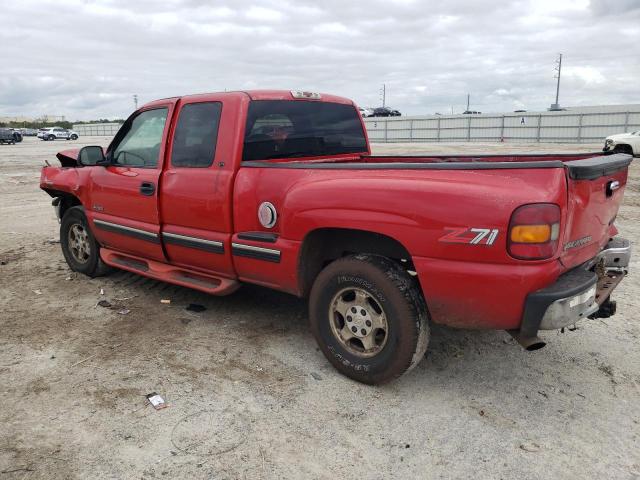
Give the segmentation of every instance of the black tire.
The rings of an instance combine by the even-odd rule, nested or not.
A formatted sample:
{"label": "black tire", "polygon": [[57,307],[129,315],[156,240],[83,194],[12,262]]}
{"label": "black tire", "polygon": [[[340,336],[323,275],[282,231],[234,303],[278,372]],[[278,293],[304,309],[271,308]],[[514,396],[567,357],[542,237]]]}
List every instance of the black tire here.
{"label": "black tire", "polygon": [[614,153],[623,153],[633,155],[633,151],[631,145],[621,144],[619,145],[615,145],[617,146],[613,149]]}
{"label": "black tire", "polygon": [[[367,254],[360,254],[341,258],[331,263],[318,275],[311,290],[309,307],[310,328],[323,353],[332,365],[343,374],[357,381],[368,384],[382,384],[397,378],[417,365],[425,354],[429,338],[428,311],[418,284],[395,262],[385,257]],[[368,294],[366,310],[371,306],[371,313],[385,318],[386,330],[382,339],[382,329],[373,330],[376,345],[367,354],[363,341],[354,337],[345,342],[336,331],[343,331],[346,326],[353,325],[344,322],[361,322],[370,314],[363,309],[358,319],[349,316],[348,320],[334,310],[335,302],[349,305],[350,288]],[[356,310],[355,317],[359,308],[348,307],[347,313]],[[366,322],[370,328],[372,323]]]}
{"label": "black tire", "polygon": [[56,137],[53,135],[49,135],[47,138],[47,140],[52,141],[54,141]]}
{"label": "black tire", "polygon": [[[74,271],[82,273],[91,277],[96,277],[104,275],[112,269],[100,259],[100,247],[92,233],[85,215],[83,206],[75,206],[66,211],[61,222],[60,231],[60,241],[63,254],[68,265]],[[86,243],[88,246],[88,251],[85,258],[80,259],[72,244],[74,235],[70,235],[70,231],[75,228],[86,233]]]}
{"label": "black tire", "polygon": [[71,135],[70,139],[73,140],[77,140],[78,138],[78,136],[74,134],[72,135]]}

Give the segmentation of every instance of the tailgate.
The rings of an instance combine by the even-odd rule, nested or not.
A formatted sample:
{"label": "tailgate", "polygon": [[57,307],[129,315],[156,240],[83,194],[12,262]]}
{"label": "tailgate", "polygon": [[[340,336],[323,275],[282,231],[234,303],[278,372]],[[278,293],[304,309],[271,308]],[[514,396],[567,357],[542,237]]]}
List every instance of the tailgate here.
{"label": "tailgate", "polygon": [[632,155],[615,154],[594,157],[586,159],[565,162],[568,187],[568,208],[560,257],[565,267],[572,268],[594,257],[617,231],[613,224],[623,198],[624,188],[626,184],[628,167],[632,160]]}

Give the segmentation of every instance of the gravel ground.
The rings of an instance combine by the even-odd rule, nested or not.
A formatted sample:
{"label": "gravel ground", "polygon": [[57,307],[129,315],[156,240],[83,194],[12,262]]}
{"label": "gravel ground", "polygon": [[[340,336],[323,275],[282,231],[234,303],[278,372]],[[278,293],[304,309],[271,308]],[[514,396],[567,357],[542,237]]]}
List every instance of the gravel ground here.
{"label": "gravel ground", "polygon": [[[76,142],[44,142],[28,137],[21,145],[0,147],[0,447],[0,480],[67,478],[349,478],[368,479],[395,478],[603,478],[628,479],[640,477],[640,384],[638,260],[616,294],[620,313],[611,319],[582,322],[574,332],[543,334],[548,347],[533,353],[524,352],[504,331],[474,332],[434,326],[426,359],[413,371],[390,385],[369,388],[338,375],[319,352],[307,328],[306,301],[249,285],[229,297],[218,298],[122,272],[94,280],[73,274],[65,265],[57,239],[58,225],[48,197],[38,189],[39,167],[61,149],[108,142],[108,138],[82,138]],[[376,153],[398,152],[593,151],[601,146],[474,144],[375,145]],[[640,170],[634,164],[618,222],[622,234],[635,241],[640,234]],[[161,393],[169,407],[158,411],[145,404],[146,393]],[[190,302],[207,306],[201,314],[184,310]],[[116,308],[95,307],[100,299],[108,299]]]}

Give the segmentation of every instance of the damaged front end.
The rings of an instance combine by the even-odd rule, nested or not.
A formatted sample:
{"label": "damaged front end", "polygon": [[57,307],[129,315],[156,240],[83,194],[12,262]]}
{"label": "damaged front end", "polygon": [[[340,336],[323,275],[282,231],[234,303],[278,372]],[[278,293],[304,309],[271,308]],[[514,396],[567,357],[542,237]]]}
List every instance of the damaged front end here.
{"label": "damaged front end", "polygon": [[80,166],[78,162],[78,157],[79,149],[70,149],[59,152],[56,157],[60,162],[62,167],[71,168]]}

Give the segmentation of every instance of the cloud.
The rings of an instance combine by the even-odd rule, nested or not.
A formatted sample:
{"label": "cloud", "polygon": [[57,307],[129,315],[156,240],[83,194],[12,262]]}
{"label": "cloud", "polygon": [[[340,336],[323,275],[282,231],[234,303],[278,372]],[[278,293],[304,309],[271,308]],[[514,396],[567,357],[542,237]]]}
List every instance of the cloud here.
{"label": "cloud", "polygon": [[362,0],[358,2],[302,0],[136,0],[22,0],[4,4],[0,44],[12,46],[5,53],[0,80],[0,115],[64,115],[71,120],[127,116],[133,108],[132,94],[137,94],[142,102],[164,97],[200,92],[255,88],[306,89],[348,96],[363,106],[379,106],[381,84],[387,85],[387,103],[407,114],[462,111],[470,92],[472,109],[487,112],[508,111],[518,108],[545,110],[555,98],[554,62],[559,51],[564,53],[560,104],[573,105],[640,102],[637,80],[640,70],[636,51],[640,26],[640,8],[637,0],[504,0],[455,0],[428,3],[410,0]]}

